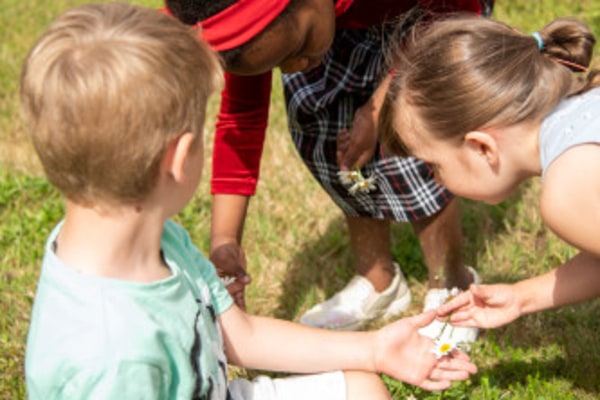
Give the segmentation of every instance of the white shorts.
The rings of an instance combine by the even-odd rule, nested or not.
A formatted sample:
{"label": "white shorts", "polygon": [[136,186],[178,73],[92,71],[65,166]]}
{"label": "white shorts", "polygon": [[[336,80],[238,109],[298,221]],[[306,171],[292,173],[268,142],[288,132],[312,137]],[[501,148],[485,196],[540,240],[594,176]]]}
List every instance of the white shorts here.
{"label": "white shorts", "polygon": [[346,400],[346,384],[343,372],[338,371],[326,373],[307,375],[296,375],[284,378],[271,378],[264,376],[260,376],[251,381],[244,379],[235,379],[229,383],[229,392],[234,400]]}

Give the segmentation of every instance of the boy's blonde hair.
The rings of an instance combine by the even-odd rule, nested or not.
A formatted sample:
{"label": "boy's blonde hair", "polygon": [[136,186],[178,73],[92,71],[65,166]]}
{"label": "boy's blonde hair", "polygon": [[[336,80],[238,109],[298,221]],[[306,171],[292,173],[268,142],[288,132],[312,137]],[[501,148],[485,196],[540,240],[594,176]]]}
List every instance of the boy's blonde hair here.
{"label": "boy's blonde hair", "polygon": [[129,4],[110,3],[88,5],[72,9],[57,18],[29,52],[23,67],[21,78],[21,97],[23,113],[28,124],[35,148],[50,181],[70,200],[83,205],[114,204],[132,204],[144,199],[157,182],[161,160],[170,141],[184,132],[194,132],[201,141],[207,98],[220,82],[220,69],[217,58],[205,42],[199,40],[192,30],[168,16],[151,9]]}

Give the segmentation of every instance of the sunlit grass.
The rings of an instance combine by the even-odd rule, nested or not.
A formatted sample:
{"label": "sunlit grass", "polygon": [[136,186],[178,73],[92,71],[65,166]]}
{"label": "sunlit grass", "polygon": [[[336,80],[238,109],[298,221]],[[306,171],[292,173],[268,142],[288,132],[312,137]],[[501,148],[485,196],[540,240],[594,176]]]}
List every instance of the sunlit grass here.
{"label": "sunlit grass", "polygon": [[[279,81],[275,77],[273,101],[257,196],[252,199],[245,230],[244,245],[253,282],[247,293],[249,310],[254,313],[295,319],[310,306],[340,290],[355,271],[343,217],[300,162],[287,131]],[[26,51],[56,14],[84,0],[3,0],[0,21],[0,136],[3,144],[0,148],[0,399],[24,398],[23,355],[30,310],[45,239],[50,229],[61,217],[62,207],[59,195],[44,180],[18,118],[17,88],[20,66]],[[504,328],[482,332],[471,353],[481,371],[469,381],[457,384],[451,390],[441,393],[427,393],[387,378],[387,383],[395,398],[442,399],[594,399],[600,397],[600,379],[599,302],[595,302],[525,317]],[[514,281],[547,271],[573,254],[574,250],[560,241],[543,226],[538,211],[539,182],[534,180],[504,203],[494,207],[468,201],[462,203],[467,261],[478,269],[486,282]],[[572,15],[585,19],[600,36],[600,0],[519,0],[498,2],[495,16],[527,32],[537,30],[558,15]],[[419,313],[426,289],[427,274],[418,245],[408,226],[398,224],[393,227],[394,243],[393,254],[409,279],[414,301],[409,314]],[[212,99],[207,127],[207,159],[204,179],[193,202],[176,218],[190,230],[195,243],[205,252],[209,245],[210,201],[208,183],[211,143],[217,99]],[[162,2],[154,0],[139,2],[156,8]],[[232,370],[233,374],[254,374],[241,370]]]}

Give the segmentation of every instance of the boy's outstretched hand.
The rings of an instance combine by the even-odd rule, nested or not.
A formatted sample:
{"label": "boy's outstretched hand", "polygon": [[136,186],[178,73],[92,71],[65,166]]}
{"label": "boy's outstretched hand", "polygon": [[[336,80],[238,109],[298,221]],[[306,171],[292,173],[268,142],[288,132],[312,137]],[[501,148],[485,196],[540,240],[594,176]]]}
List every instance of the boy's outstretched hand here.
{"label": "boy's outstretched hand", "polygon": [[472,363],[467,355],[457,349],[450,355],[438,359],[434,352],[435,343],[430,339],[419,334],[418,329],[426,326],[436,317],[433,310],[413,317],[405,318],[384,327],[377,331],[376,346],[375,352],[376,356],[375,365],[378,372],[384,373],[394,378],[422,388],[426,390],[442,390],[448,388],[453,381],[464,380],[468,379],[469,375],[477,372],[477,367]]}
{"label": "boy's outstretched hand", "polygon": [[516,319],[521,316],[520,300],[514,285],[504,284],[497,284],[493,285],[471,285],[470,289],[460,294],[437,309],[438,318],[446,318],[450,315],[450,323],[459,326],[486,328],[495,328],[506,324]]}

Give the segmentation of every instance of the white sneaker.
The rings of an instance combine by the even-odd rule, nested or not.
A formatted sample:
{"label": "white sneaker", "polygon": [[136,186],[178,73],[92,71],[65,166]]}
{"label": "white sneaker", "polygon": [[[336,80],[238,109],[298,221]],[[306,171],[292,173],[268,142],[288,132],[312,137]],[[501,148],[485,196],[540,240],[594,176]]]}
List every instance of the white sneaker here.
{"label": "white sneaker", "polygon": [[362,276],[356,276],[339,292],[330,299],[311,308],[300,319],[300,323],[307,325],[324,328],[348,331],[362,329],[368,322],[381,317],[387,319],[398,315],[407,310],[411,301],[411,295],[405,279],[398,265],[394,263],[396,274],[389,287],[382,292],[376,292],[369,280]]}
{"label": "white sneaker", "polygon": [[[474,342],[477,338],[478,332],[478,328],[462,327],[456,327],[449,325],[444,328],[445,322],[436,319],[425,327],[420,329],[419,333],[432,339],[441,339],[445,341],[451,336],[452,342],[458,344],[460,348],[468,349],[470,343]],[[424,311],[436,309],[447,301],[451,294],[451,289],[443,288],[445,289],[430,289],[427,293],[425,300]],[[473,276],[473,284],[481,284],[481,279],[477,272],[470,266],[465,266]]]}

